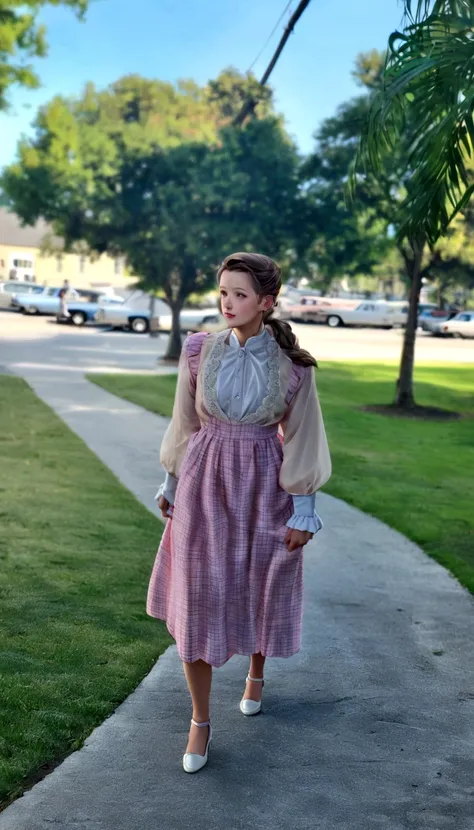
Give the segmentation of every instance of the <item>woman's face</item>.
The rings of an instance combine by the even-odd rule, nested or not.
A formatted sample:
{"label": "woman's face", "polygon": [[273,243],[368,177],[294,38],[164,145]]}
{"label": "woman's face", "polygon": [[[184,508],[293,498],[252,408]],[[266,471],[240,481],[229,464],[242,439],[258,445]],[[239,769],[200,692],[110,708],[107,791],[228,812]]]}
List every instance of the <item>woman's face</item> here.
{"label": "woman's face", "polygon": [[250,276],[245,272],[224,270],[220,278],[220,290],[222,315],[224,315],[229,326],[239,328],[255,321],[261,316],[262,312],[272,307],[274,299],[270,296],[263,297],[256,293]]}

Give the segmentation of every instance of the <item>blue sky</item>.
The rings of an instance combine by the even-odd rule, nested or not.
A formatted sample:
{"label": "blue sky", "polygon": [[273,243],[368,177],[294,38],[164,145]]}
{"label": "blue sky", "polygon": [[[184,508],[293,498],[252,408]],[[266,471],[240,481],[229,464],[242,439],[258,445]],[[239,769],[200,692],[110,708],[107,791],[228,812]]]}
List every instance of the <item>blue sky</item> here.
{"label": "blue sky", "polygon": [[[43,88],[35,91],[17,89],[13,92],[11,113],[0,115],[0,168],[14,159],[18,138],[31,130],[30,125],[38,107],[56,94],[79,94],[85,82],[91,80],[101,88],[124,74],[135,73],[170,81],[190,77],[203,84],[230,64],[243,72],[250,67],[286,5],[286,0],[135,0],[92,0],[85,24],[80,22],[65,8],[48,8],[41,16],[48,29],[49,53],[47,58],[37,62]],[[299,22],[271,77],[277,109],[285,115],[288,128],[302,150],[309,151],[313,144],[312,135],[323,119],[333,114],[338,104],[358,92],[350,74],[355,56],[362,51],[385,47],[390,32],[401,24],[402,8],[398,0],[312,0]],[[253,69],[258,77],[262,75],[282,32],[289,12]],[[297,4],[296,0],[290,5],[293,11]]]}

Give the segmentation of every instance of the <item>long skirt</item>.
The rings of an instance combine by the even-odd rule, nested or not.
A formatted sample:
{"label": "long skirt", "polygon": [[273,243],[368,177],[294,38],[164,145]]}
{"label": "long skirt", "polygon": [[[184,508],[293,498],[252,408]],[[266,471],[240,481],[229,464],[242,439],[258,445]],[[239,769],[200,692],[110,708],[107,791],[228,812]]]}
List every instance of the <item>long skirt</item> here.
{"label": "long skirt", "polygon": [[200,659],[216,667],[222,666],[233,654],[248,655],[260,653],[266,656],[288,657],[299,650],[301,641],[303,548],[290,552],[284,542],[286,524],[293,512],[292,499],[279,485],[279,473],[282,461],[282,448],[276,427],[231,424],[212,418],[190,440],[181,468],[175,500],[173,518],[168,520],[156,558],[148,590],[147,611],[149,615],[166,621],[167,628],[176,641],[179,656],[186,663]]}

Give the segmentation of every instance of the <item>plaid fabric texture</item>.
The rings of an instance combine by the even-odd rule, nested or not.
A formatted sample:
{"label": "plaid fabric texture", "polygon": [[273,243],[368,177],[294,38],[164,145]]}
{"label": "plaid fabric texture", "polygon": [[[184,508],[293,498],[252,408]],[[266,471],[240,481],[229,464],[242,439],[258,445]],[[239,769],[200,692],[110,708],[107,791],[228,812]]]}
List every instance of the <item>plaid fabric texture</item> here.
{"label": "plaid fabric texture", "polygon": [[[150,616],[164,620],[177,645],[179,657],[187,663],[200,659],[216,667],[223,665],[233,654],[248,655],[260,652],[266,656],[287,657],[298,651],[301,644],[303,548],[289,552],[283,541],[287,531],[286,524],[293,512],[292,497],[278,485],[283,453],[278,427],[225,423],[211,416],[201,430],[191,436],[181,469],[172,520],[168,520],[156,558],[148,589],[147,612]],[[199,333],[186,340],[187,355],[194,385],[198,371],[202,345],[207,335]],[[293,364],[286,401],[288,406],[303,380],[305,368]]]}
{"label": "plaid fabric texture", "polygon": [[290,553],[283,541],[287,531],[286,524],[293,511],[291,497],[279,487],[278,476],[282,458],[282,448],[277,436],[277,427],[229,424],[211,417],[209,423],[191,437],[181,471],[177,490],[173,520],[168,520],[150,580],[147,603],[147,614],[165,620],[169,631],[176,641],[179,655],[184,662],[193,662],[200,659],[216,667],[223,665],[233,654],[248,655],[259,652],[267,656],[288,657],[300,649],[302,612],[302,579],[303,557],[301,548]]}

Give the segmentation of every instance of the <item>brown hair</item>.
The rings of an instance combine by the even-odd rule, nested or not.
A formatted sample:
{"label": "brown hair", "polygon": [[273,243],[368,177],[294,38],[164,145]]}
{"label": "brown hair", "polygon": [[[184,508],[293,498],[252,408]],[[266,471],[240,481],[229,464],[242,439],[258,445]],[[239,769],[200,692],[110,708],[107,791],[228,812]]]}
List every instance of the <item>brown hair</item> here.
{"label": "brown hair", "polygon": [[[255,290],[261,296],[272,295],[275,299],[275,305],[282,283],[280,267],[270,258],[262,254],[242,252],[237,252],[226,257],[219,268],[217,274],[218,282],[224,270],[245,272],[250,276]],[[276,341],[281,348],[294,363],[304,366],[317,366],[317,362],[310,353],[300,347],[296,337],[288,323],[273,318],[273,307],[263,313],[263,323],[271,327]]]}

